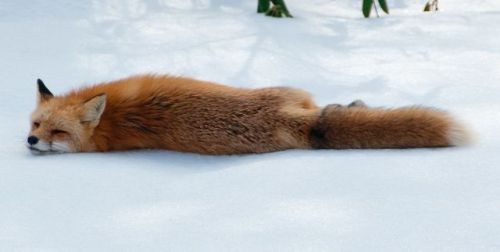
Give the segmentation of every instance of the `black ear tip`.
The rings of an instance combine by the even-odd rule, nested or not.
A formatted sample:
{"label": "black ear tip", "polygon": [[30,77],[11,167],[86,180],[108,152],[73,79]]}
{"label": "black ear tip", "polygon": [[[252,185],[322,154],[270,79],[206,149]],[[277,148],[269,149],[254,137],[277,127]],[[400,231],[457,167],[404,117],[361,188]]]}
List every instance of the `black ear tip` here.
{"label": "black ear tip", "polygon": [[45,85],[41,79],[37,79],[38,89],[39,91],[42,95],[46,95],[53,96],[53,95]]}

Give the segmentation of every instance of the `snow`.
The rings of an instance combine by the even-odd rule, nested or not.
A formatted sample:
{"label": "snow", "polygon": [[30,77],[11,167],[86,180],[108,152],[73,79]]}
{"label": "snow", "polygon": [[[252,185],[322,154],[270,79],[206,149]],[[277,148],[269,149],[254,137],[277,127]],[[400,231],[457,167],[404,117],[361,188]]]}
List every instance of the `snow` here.
{"label": "snow", "polygon": [[[362,18],[359,1],[321,0],[286,0],[294,19],[272,19],[255,13],[256,1],[210,0],[141,0],[49,1],[5,0],[0,3],[0,117],[0,251],[403,251],[500,251],[500,132],[500,25],[500,0],[442,0],[440,13],[421,13],[425,0],[388,0],[392,15],[367,20]],[[346,103],[359,98],[374,106],[396,106],[422,104],[446,109],[470,126],[476,137],[475,143],[467,147],[446,149],[309,151],[295,150],[257,155],[231,156],[210,156],[162,151],[141,151],[99,154],[94,153],[42,156],[32,156],[24,146],[29,126],[29,115],[35,105],[35,79],[41,77],[54,93],[62,93],[79,86],[145,72],[179,74],[244,87],[285,85],[303,88],[311,92],[319,104]]]}

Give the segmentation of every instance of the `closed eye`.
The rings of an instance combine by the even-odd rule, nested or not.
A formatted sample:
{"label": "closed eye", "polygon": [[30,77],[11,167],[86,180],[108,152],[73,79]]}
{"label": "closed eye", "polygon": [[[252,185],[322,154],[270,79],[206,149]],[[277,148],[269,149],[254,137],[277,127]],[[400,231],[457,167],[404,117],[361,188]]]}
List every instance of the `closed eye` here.
{"label": "closed eye", "polygon": [[53,130],[51,132],[52,135],[63,134],[67,134],[67,132],[63,130],[57,129]]}

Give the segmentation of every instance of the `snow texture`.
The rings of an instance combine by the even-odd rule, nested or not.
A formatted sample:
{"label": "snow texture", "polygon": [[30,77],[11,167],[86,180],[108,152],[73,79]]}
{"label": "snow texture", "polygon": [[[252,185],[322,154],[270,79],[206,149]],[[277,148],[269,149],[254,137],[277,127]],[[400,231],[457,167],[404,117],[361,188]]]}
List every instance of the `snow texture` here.
{"label": "snow texture", "polygon": [[[0,251],[500,251],[500,166],[500,0],[441,0],[439,13],[422,13],[424,0],[388,0],[392,15],[367,20],[361,17],[360,1],[336,0],[286,0],[294,19],[275,19],[256,14],[256,1],[212,0],[90,0],[84,1],[1,0],[0,5],[0,118]],[[41,77],[54,93],[61,93],[80,86],[141,73],[177,74],[244,87],[283,85],[303,88],[311,92],[319,104],[346,103],[359,98],[374,106],[398,106],[421,104],[446,109],[468,125],[475,134],[475,143],[468,147],[441,149],[384,150],[329,150],[313,151],[295,150],[257,155],[231,156],[209,156],[163,151],[148,151],[32,156],[25,147],[30,113],[35,105],[35,80]]]}

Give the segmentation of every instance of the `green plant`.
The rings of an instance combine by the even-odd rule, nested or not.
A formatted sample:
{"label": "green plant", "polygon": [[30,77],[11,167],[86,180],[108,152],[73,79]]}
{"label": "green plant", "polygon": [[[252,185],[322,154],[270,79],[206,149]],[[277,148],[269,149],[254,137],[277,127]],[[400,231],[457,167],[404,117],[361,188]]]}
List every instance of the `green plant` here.
{"label": "green plant", "polygon": [[432,10],[434,11],[438,11],[439,10],[438,5],[438,0],[429,0],[425,5],[423,10],[424,12],[428,12]]}
{"label": "green plant", "polygon": [[[370,15],[372,8],[376,10],[375,11],[378,18],[379,16],[377,6],[375,0],[362,0],[362,12],[365,18],[368,18]],[[389,9],[387,4],[385,0],[378,0],[380,7],[386,14],[389,14]]]}
{"label": "green plant", "polygon": [[[264,13],[268,16],[277,17],[293,17],[288,10],[284,1],[285,0],[258,0],[257,13]],[[389,14],[389,9],[386,0],[362,0],[362,12],[365,18],[369,18],[372,10],[374,8],[377,18],[379,15],[377,4],[387,14]],[[424,7],[423,12],[433,11],[438,11],[438,0],[428,0]]]}
{"label": "green plant", "polygon": [[[288,10],[284,1],[285,0],[258,0],[258,4],[257,11],[259,13],[264,13],[268,16],[275,17],[281,17],[285,16],[290,18],[293,17]],[[272,2],[272,7],[271,5]]]}

